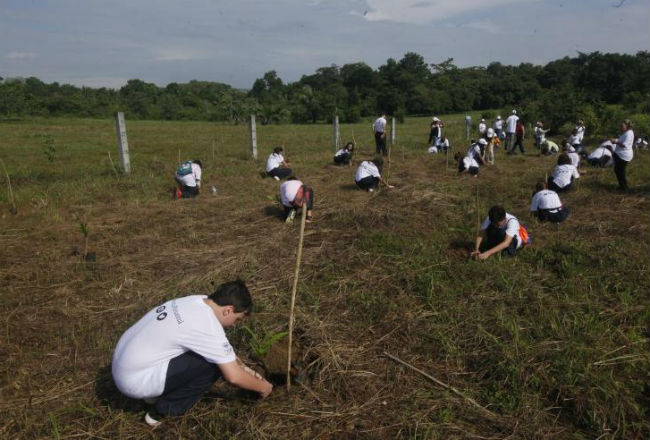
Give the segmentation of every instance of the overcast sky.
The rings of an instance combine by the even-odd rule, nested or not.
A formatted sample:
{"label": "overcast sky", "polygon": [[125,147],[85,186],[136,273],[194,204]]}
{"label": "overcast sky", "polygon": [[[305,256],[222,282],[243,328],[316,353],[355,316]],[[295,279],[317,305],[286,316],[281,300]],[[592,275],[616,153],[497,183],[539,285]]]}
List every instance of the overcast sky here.
{"label": "overcast sky", "polygon": [[650,50],[650,0],[594,0],[212,0],[0,0],[0,77],[34,76],[44,81],[99,87],[119,88],[129,79],[136,78],[163,86],[171,82],[187,82],[193,79],[222,82],[240,88],[250,88],[254,80],[273,69],[286,82],[292,82],[320,67],[364,61],[375,69],[391,57],[398,60],[408,51],[418,52],[429,63],[438,63],[452,56],[457,66],[485,66],[494,60],[508,65],[523,62],[539,64],[581,52],[613,52],[633,54],[641,50]]}

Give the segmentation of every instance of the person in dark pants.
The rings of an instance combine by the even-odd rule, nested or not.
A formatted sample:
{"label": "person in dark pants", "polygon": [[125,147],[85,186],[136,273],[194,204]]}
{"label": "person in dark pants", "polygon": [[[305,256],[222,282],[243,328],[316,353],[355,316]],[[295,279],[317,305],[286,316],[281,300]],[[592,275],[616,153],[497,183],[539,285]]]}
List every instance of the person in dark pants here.
{"label": "person in dark pants", "polygon": [[383,156],[387,156],[386,135],[386,124],[387,126],[386,116],[383,111],[382,114],[377,118],[373,124],[373,128],[375,141],[376,145],[376,154],[380,154]]}
{"label": "person in dark pants", "polygon": [[573,180],[581,177],[577,169],[572,163],[571,159],[565,152],[558,157],[557,165],[554,168],[551,175],[548,178],[547,183],[548,189],[557,192],[568,192],[572,187]]}
{"label": "person in dark pants", "polygon": [[152,309],[121,336],[115,349],[112,361],[112,375],[117,388],[127,397],[144,400],[152,406],[145,415],[145,422],[151,426],[159,426],[163,417],[181,415],[191,408],[211,385],[220,377],[239,387],[258,392],[262,398],[268,396],[274,387],[238,359],[223,330],[233,326],[247,315],[253,306],[249,291],[243,281],[237,280],[220,285],[212,295],[194,295],[170,300]]}
{"label": "person in dark pants", "polygon": [[267,174],[272,177],[276,180],[280,180],[285,178],[291,175],[292,171],[289,166],[289,162],[284,158],[283,153],[283,147],[276,147],[272,153],[267,160],[266,169]]}
{"label": "person in dark pants", "polygon": [[477,259],[484,260],[497,253],[503,252],[510,256],[515,256],[517,249],[521,247],[523,242],[520,236],[520,229],[521,225],[516,217],[506,212],[503,207],[496,205],[489,209],[488,217],[481,223],[480,233],[477,237],[474,251],[471,252],[470,257]]}
{"label": "person in dark pants", "polygon": [[175,178],[177,183],[176,198],[192,198],[197,196],[200,192],[202,171],[202,163],[199,159],[192,161],[188,161],[180,164],[176,172]]}
{"label": "person in dark pants", "polygon": [[525,134],[525,126],[522,120],[520,119],[516,122],[515,137],[515,142],[513,146],[512,151],[514,152],[517,146],[519,147],[521,154],[525,154],[523,143],[523,141]]}
{"label": "person in dark pants", "polygon": [[627,164],[632,160],[633,156],[634,133],[632,129],[632,125],[629,119],[625,119],[620,126],[621,136],[617,139],[611,139],[611,143],[616,146],[613,151],[614,166],[614,170],[619,186],[619,190],[626,191],[629,189],[626,175]]}
{"label": "person in dark pants", "polygon": [[380,183],[388,188],[393,188],[393,186],[388,184],[381,176],[381,170],[383,163],[383,161],[379,156],[371,161],[362,161],[355,174],[355,182],[358,187],[369,192],[373,192],[374,190]]}
{"label": "person in dark pants", "polygon": [[548,221],[554,223],[560,223],[567,219],[569,212],[568,208],[563,206],[557,193],[554,191],[547,189],[547,182],[538,182],[535,189],[531,203],[530,210],[540,221]]}
{"label": "person in dark pants", "polygon": [[351,165],[352,158],[354,153],[354,143],[348,142],[345,147],[339,150],[335,153],[334,160],[335,165]]}

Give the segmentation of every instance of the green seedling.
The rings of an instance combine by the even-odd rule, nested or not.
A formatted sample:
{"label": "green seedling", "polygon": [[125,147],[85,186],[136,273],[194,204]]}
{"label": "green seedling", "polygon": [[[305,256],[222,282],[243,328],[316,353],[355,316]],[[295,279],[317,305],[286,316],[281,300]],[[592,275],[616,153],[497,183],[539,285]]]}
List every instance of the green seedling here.
{"label": "green seedling", "polygon": [[43,151],[49,163],[53,163],[56,157],[56,150],[54,138],[50,135],[46,135],[44,139],[44,146]]}
{"label": "green seedling", "polygon": [[249,344],[254,353],[257,357],[262,358],[266,356],[270,347],[283,338],[289,333],[287,332],[276,332],[266,333],[261,337],[256,334],[253,330],[246,326],[243,326],[244,330],[249,334],[251,338]]}

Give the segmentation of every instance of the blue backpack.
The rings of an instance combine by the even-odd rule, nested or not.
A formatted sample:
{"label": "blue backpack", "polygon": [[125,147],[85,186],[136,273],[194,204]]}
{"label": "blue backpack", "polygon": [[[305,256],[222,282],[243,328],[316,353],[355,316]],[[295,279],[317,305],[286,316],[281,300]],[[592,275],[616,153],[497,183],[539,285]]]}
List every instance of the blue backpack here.
{"label": "blue backpack", "polygon": [[184,176],[192,173],[192,161],[186,161],[179,166],[176,172],[178,176]]}

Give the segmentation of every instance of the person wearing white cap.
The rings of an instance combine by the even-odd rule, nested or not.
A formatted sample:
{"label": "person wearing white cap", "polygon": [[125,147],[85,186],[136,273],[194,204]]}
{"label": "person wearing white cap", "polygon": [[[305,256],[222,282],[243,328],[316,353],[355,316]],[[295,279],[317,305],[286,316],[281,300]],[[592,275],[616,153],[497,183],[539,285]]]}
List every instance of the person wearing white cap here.
{"label": "person wearing white cap", "polygon": [[505,131],[506,135],[505,142],[505,148],[509,155],[514,153],[516,133],[516,128],[517,122],[519,118],[516,114],[516,110],[512,110],[512,114],[505,120],[506,126]]}
{"label": "person wearing white cap", "polygon": [[428,141],[430,146],[433,146],[437,148],[442,139],[442,127],[441,120],[434,116],[430,125],[430,132]]}
{"label": "person wearing white cap", "polygon": [[486,136],[487,128],[485,121],[486,120],[482,118],[478,126],[478,129],[480,137],[484,138]]}
{"label": "person wearing white cap", "polygon": [[495,131],[495,133],[500,140],[503,140],[503,121],[500,115],[499,114],[493,124],[493,128]]}

